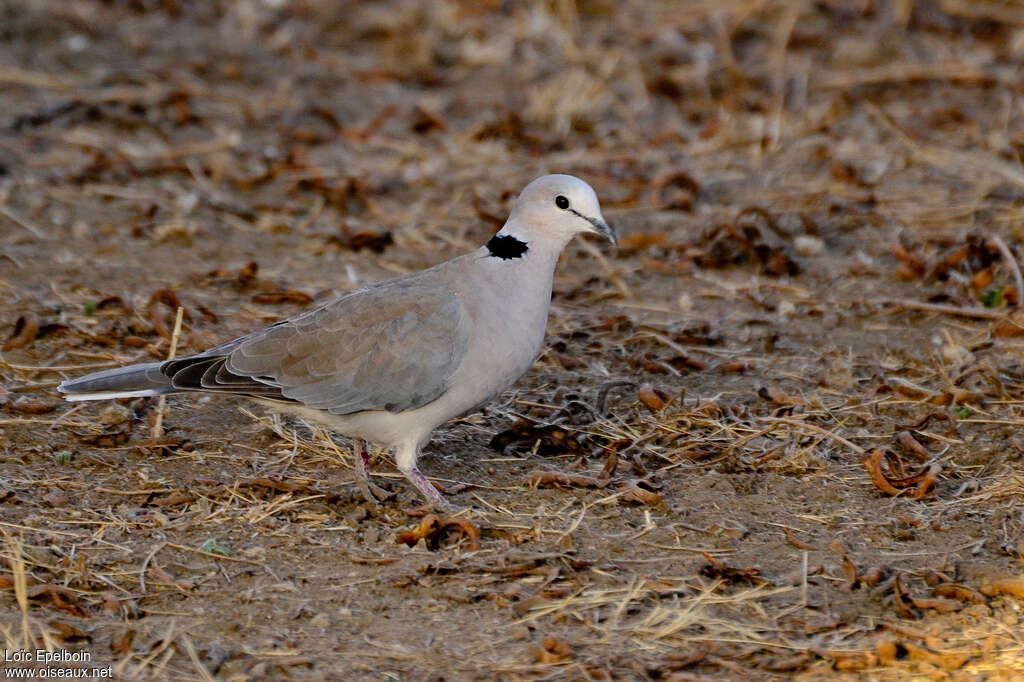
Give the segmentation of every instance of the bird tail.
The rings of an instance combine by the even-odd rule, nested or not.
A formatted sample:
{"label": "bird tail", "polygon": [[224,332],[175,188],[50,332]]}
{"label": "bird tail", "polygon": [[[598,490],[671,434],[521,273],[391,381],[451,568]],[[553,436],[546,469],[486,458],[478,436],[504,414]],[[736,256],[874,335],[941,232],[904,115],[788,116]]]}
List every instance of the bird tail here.
{"label": "bird tail", "polygon": [[169,378],[160,371],[161,362],[139,364],[92,373],[79,378],[65,381],[58,386],[58,390],[64,394],[67,401],[79,401],[152,396],[174,391]]}

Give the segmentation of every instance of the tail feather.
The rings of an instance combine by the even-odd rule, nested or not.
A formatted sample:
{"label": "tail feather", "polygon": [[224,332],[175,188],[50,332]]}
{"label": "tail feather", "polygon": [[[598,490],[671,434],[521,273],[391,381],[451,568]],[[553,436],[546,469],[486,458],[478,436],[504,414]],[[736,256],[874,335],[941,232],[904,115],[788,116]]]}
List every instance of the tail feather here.
{"label": "tail feather", "polygon": [[169,378],[160,371],[162,363],[156,362],[135,365],[96,372],[79,378],[65,381],[58,386],[58,390],[65,394],[65,398],[70,401],[95,400],[128,397],[153,396],[174,391]]}

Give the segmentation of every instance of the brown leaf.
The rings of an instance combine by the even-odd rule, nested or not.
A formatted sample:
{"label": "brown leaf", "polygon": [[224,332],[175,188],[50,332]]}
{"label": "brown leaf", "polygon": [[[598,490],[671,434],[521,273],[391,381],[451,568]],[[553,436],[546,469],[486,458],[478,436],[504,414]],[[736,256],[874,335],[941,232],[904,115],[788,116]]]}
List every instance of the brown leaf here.
{"label": "brown leaf", "polygon": [[751,567],[744,569],[737,569],[719,561],[705,552],[701,553],[709,563],[700,569],[701,575],[714,579],[720,579],[729,584],[742,583],[754,585],[762,585],[771,583],[763,577],[759,569]]}
{"label": "brown leaf", "polygon": [[77,594],[73,590],[49,583],[30,585],[27,590],[27,597],[32,599],[44,596],[48,596],[55,607],[77,617],[87,618],[89,615],[80,604]]}
{"label": "brown leaf", "polygon": [[926,647],[917,645],[907,641],[903,641],[899,643],[906,651],[911,660],[922,661],[935,665],[946,670],[954,670],[963,666],[970,658],[971,654],[967,653],[945,652],[936,652]]}
{"label": "brown leaf", "polygon": [[806,400],[800,397],[790,395],[776,388],[770,387],[760,387],[757,394],[762,398],[780,406],[807,406],[808,404]]}
{"label": "brown leaf", "polygon": [[1000,579],[988,582],[980,586],[980,592],[987,596],[994,596],[1006,594],[1022,598],[1024,598],[1024,576]]}
{"label": "brown leaf", "polygon": [[58,637],[65,642],[69,643],[80,642],[91,642],[92,639],[90,635],[75,627],[57,620],[50,620],[49,625],[55,629]]}
{"label": "brown leaf", "polygon": [[892,247],[892,252],[894,256],[906,266],[913,275],[920,276],[924,274],[927,268],[925,259],[921,256],[910,252],[897,242]]}
{"label": "brown leaf", "polygon": [[645,505],[656,505],[662,501],[664,496],[660,493],[643,488],[636,481],[618,481],[614,487],[617,493],[622,493],[618,500],[624,503],[633,503]]}
{"label": "brown leaf", "polygon": [[893,585],[894,603],[901,617],[911,619],[916,619],[920,616],[914,609],[911,601],[902,583],[902,573],[896,573]]}
{"label": "brown leaf", "polygon": [[72,431],[84,443],[101,447],[116,447],[125,444],[130,440],[132,427],[130,422],[125,422],[121,424],[116,424],[105,427],[100,432],[82,432]]}
{"label": "brown leaf", "polygon": [[309,486],[267,477],[257,477],[248,481],[242,481],[237,484],[241,487],[264,488],[278,492],[295,493],[300,493],[310,495],[323,495],[323,501],[330,504],[338,501],[342,498],[339,494],[328,492]]}
{"label": "brown leaf", "polygon": [[916,474],[908,476],[890,477],[883,472],[881,465],[883,458],[887,460],[891,469],[896,468],[902,472],[903,467],[902,460],[891,451],[874,448],[865,455],[862,461],[871,478],[872,482],[883,492],[890,495],[900,495],[900,488],[916,486],[914,499],[923,499],[933,487],[937,476],[941,471],[941,465],[934,463]]}
{"label": "brown leaf", "polygon": [[295,290],[288,290],[286,291],[270,291],[258,293],[253,295],[251,300],[255,303],[264,304],[280,304],[284,303],[302,305],[307,305],[314,300],[311,296],[301,291]]}
{"label": "brown leaf", "polygon": [[190,503],[197,499],[195,495],[184,491],[178,490],[165,495],[156,496],[151,500],[152,504],[167,507]]}
{"label": "brown leaf", "polygon": [[970,283],[975,292],[979,293],[985,290],[994,280],[994,271],[996,266],[994,265],[978,271],[971,278]]}
{"label": "brown leaf", "polygon": [[1020,313],[1016,313],[995,325],[991,333],[992,337],[1008,338],[1024,336],[1024,314]]}
{"label": "brown leaf", "polygon": [[787,526],[782,526],[787,539],[788,544],[798,549],[810,551],[818,549],[815,546],[798,540],[793,534],[792,530]]}
{"label": "brown leaf", "polygon": [[848,582],[847,588],[852,590],[854,588],[858,585],[859,574],[856,566],[846,554],[843,554],[841,560],[843,573]]}
{"label": "brown leaf", "polygon": [[949,424],[949,429],[947,429],[947,434],[953,433],[957,433],[956,425],[956,421],[948,411],[943,409],[938,409],[929,413],[923,418],[916,423],[897,426],[897,428],[913,431],[918,431],[924,428],[934,419],[936,420],[941,419],[946,420]]}
{"label": "brown leaf", "polygon": [[637,396],[640,402],[652,412],[657,413],[661,411],[669,401],[669,396],[665,393],[648,385],[645,385],[639,389]]}
{"label": "brown leaf", "polygon": [[423,103],[417,103],[413,109],[410,129],[419,134],[424,134],[434,130],[446,130],[447,126],[440,113]]}
{"label": "brown leaf", "polygon": [[112,640],[110,646],[113,653],[123,656],[130,654],[132,651],[132,643],[136,632],[128,628],[120,638],[116,640]]}
{"label": "brown leaf", "polygon": [[723,373],[734,372],[745,372],[748,368],[747,362],[741,361],[728,361],[719,364],[714,368],[718,371]]}
{"label": "brown leaf", "polygon": [[897,441],[905,448],[923,460],[930,459],[930,454],[927,450],[914,436],[911,432],[904,430],[897,432],[896,437]]}
{"label": "brown leaf", "polygon": [[489,443],[489,447],[502,453],[511,445],[519,445],[531,448],[540,441],[536,452],[542,456],[548,456],[566,454],[581,456],[585,454],[586,450],[574,433],[556,425],[534,426],[524,419],[512,424],[512,427],[495,435]]}
{"label": "brown leaf", "polygon": [[603,488],[608,485],[609,480],[586,475],[552,471],[535,471],[528,474],[525,484],[532,487],[553,486],[563,485],[570,487]]}
{"label": "brown leaf", "polygon": [[385,231],[381,233],[362,232],[351,236],[347,245],[352,250],[357,252],[362,250],[367,249],[375,253],[383,253],[387,247],[395,244],[391,231]]}
{"label": "brown leaf", "polygon": [[40,327],[40,322],[38,316],[30,312],[20,316],[16,321],[13,331],[8,339],[0,348],[0,350],[5,351],[25,347],[37,337]]}
{"label": "brown leaf", "polygon": [[[157,289],[151,296],[146,308],[148,318],[159,335],[166,339],[170,339],[172,334],[170,329],[165,322],[159,313],[159,307],[160,303],[165,304],[172,312],[172,319],[181,304],[175,293],[170,289],[165,288],[161,289]],[[183,319],[191,320],[189,313],[186,309],[183,313]]]}
{"label": "brown leaf", "polygon": [[175,587],[183,592],[187,592],[195,588],[195,584],[186,580],[178,579],[155,563],[155,560],[148,568],[147,573],[155,583]]}
{"label": "brown leaf", "polygon": [[437,550],[446,536],[448,528],[454,528],[460,531],[469,541],[469,547],[472,552],[481,548],[479,544],[480,531],[478,527],[466,519],[456,517],[443,519],[434,514],[427,514],[413,529],[399,533],[395,540],[399,543],[404,543],[411,547],[423,539],[430,550]]}
{"label": "brown leaf", "polygon": [[629,256],[648,249],[653,246],[657,246],[665,244],[668,239],[667,235],[659,232],[654,233],[635,233],[627,235],[620,239],[617,253],[625,257]]}
{"label": "brown leaf", "polygon": [[677,210],[688,211],[692,210],[696,198],[700,191],[700,185],[694,177],[685,171],[677,170],[660,177],[653,182],[650,191],[651,204],[663,210]]}
{"label": "brown leaf", "polygon": [[977,591],[967,586],[953,583],[943,583],[936,585],[933,589],[933,595],[940,597],[953,599],[974,604],[981,604],[987,601],[984,595]]}
{"label": "brown leaf", "polygon": [[873,652],[868,651],[856,652],[828,651],[823,653],[833,660],[833,667],[838,671],[856,671],[877,666],[880,658]]}
{"label": "brown leaf", "polygon": [[954,247],[945,253],[936,263],[931,269],[930,273],[931,277],[938,277],[946,275],[948,271],[956,268],[967,259],[971,251],[971,246],[968,244],[962,244]]}
{"label": "brown leaf", "polygon": [[553,636],[548,636],[544,638],[541,646],[536,650],[535,655],[538,662],[548,664],[562,662],[569,660],[573,657],[573,652],[572,647],[566,640]]}
{"label": "brown leaf", "polygon": [[910,602],[918,609],[932,609],[942,613],[951,613],[959,610],[964,607],[960,602],[952,599],[938,598],[919,598],[911,595],[909,598]]}

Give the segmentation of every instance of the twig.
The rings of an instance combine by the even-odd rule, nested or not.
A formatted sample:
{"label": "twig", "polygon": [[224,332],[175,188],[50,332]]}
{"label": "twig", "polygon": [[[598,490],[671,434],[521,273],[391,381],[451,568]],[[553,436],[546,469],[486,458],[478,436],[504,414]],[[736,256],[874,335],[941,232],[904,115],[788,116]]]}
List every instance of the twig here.
{"label": "twig", "polygon": [[801,606],[806,608],[808,601],[808,551],[804,550],[802,553],[801,574]]}
{"label": "twig", "polygon": [[198,656],[194,646],[191,640],[184,632],[181,637],[182,643],[189,658],[197,670],[204,682],[215,682],[214,678],[201,662]]}
{"label": "twig", "polygon": [[970,308],[941,304],[899,299],[890,299],[876,302],[881,305],[894,306],[907,309],[941,313],[979,319],[1001,319],[1006,316],[1004,312],[979,308]]}
{"label": "twig", "polygon": [[265,562],[252,560],[209,552],[191,547],[174,543],[166,542],[165,546],[181,550],[188,551],[218,560],[223,560],[259,566],[263,566]]}
{"label": "twig", "polygon": [[762,420],[765,421],[786,424],[801,429],[822,435],[848,447],[859,455],[864,455],[867,450],[838,435],[823,428],[797,420],[779,417],[763,417]]}
{"label": "twig", "polygon": [[46,232],[12,212],[4,206],[0,206],[0,214],[16,224],[24,228],[38,238],[44,239],[48,238]]}
{"label": "twig", "polygon": [[143,563],[140,570],[140,589],[142,594],[145,594],[146,590],[145,581],[145,574],[149,564],[154,557],[162,548],[166,546],[166,543],[160,543],[148,554]]}
{"label": "twig", "polygon": [[[162,426],[166,405],[166,395],[160,395],[158,402],[155,421],[151,431],[151,439],[158,440],[163,437],[163,430]],[[171,360],[175,357],[177,344],[180,336],[181,329],[184,310],[183,306],[178,306],[176,312],[175,324],[172,333],[167,360]]]}
{"label": "twig", "polygon": [[1004,241],[998,235],[991,237],[990,242],[998,248],[1004,260],[1011,269],[1014,277],[1015,285],[1017,294],[1016,298],[1017,302],[1015,305],[1019,307],[1021,298],[1024,294],[1024,280],[1021,273],[1020,268],[1012,252]]}

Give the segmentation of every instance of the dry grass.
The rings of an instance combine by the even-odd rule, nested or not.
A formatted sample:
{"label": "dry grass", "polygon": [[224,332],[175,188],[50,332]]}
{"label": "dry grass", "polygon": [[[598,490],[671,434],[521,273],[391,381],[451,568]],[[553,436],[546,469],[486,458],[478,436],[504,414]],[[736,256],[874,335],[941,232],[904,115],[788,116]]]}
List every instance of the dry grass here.
{"label": "dry grass", "polygon": [[[9,3],[0,17],[0,310],[0,630],[4,648],[86,649],[123,679],[285,679],[416,677],[535,679],[905,678],[1010,679],[1024,670],[1021,608],[1024,366],[1021,359],[1022,130],[1018,87],[1024,8],[1019,2],[700,0],[689,2],[406,2],[62,3]],[[66,406],[52,391],[63,376],[206,347],[366,283],[430,265],[480,244],[503,218],[517,189],[546,171],[574,172],[594,184],[623,241],[617,255],[574,243],[558,269],[546,351],[515,391],[436,435],[423,467],[468,512],[431,526],[383,453],[374,453],[373,476],[397,495],[375,510],[354,493],[349,446],[321,430],[221,401],[168,400],[166,415],[150,403]],[[521,419],[541,428],[498,453],[486,443]],[[395,540],[412,528],[424,538],[410,549]]]}

